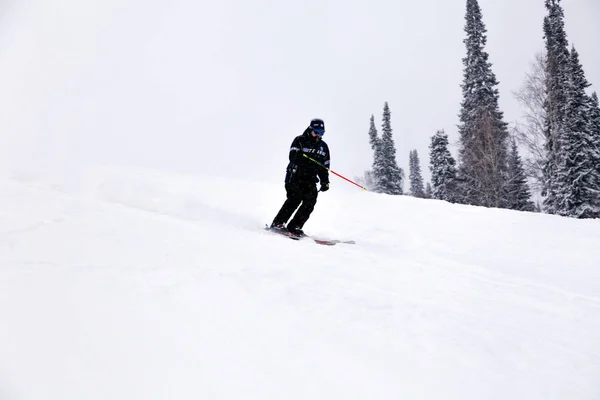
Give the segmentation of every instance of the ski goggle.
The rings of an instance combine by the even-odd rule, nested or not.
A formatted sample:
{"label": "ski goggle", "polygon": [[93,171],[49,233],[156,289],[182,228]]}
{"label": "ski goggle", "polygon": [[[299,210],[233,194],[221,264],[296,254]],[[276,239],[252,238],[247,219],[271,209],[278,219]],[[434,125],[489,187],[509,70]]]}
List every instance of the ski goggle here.
{"label": "ski goggle", "polygon": [[321,136],[323,136],[325,132],[325,130],[323,129],[312,128],[313,131],[317,134]]}

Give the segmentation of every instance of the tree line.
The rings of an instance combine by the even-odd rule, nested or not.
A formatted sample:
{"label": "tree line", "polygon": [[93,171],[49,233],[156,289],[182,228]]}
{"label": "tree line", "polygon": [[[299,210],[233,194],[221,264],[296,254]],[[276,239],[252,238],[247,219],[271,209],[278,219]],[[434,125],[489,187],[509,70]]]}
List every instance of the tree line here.
{"label": "tree line", "polygon": [[[444,130],[437,131],[431,138],[429,149],[429,166],[432,181],[424,184],[417,150],[411,150],[409,156],[409,194],[416,197],[440,199],[455,203],[528,211],[537,211],[577,218],[600,218],[600,108],[597,94],[585,91],[589,86],[575,46],[569,47],[564,26],[564,12],[559,0],[544,0],[547,13],[543,22],[545,52],[537,55],[531,74],[527,74],[523,87],[514,94],[525,110],[524,122],[510,130],[499,107],[498,83],[486,50],[487,32],[478,0],[466,0],[465,31],[466,54],[463,60],[462,100],[460,105],[458,130],[459,136],[457,160],[450,154],[448,138]],[[382,136],[378,135],[373,114],[370,119],[369,140],[373,153],[372,169],[366,173],[366,185],[373,191],[394,195],[403,195],[405,174],[396,161],[396,150],[392,133],[390,108],[386,101],[383,111]],[[530,185],[544,198],[541,204],[533,204]],[[524,161],[519,152],[519,145],[528,152]]]}

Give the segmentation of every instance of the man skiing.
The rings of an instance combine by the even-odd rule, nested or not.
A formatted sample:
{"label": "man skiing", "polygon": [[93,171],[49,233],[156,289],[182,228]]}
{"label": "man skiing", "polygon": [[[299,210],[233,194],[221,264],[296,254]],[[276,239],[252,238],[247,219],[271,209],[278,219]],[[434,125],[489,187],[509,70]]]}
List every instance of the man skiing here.
{"label": "man skiing", "polygon": [[[287,198],[283,205],[271,224],[271,228],[280,231],[287,231],[292,235],[298,237],[306,236],[302,229],[313,210],[317,200],[318,193],[316,183],[320,182],[319,191],[323,192],[329,190],[329,178],[330,154],[327,144],[321,139],[325,132],[324,122],[320,119],[313,119],[302,135],[296,137],[293,141],[290,149],[289,158],[285,179],[285,187],[287,194]],[[296,209],[298,210],[291,221],[285,225]],[[323,165],[318,164],[310,159],[314,160]]]}

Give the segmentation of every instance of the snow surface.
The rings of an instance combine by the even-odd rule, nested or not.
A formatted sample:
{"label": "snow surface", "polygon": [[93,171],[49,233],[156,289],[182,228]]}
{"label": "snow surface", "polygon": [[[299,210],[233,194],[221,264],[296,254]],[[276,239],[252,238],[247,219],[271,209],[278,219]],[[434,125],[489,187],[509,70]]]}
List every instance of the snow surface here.
{"label": "snow surface", "polygon": [[356,240],[356,245],[320,246],[307,241],[298,242],[263,231],[284,199],[283,185],[207,176],[181,176],[145,170],[108,168],[92,170],[61,180],[18,174],[0,179],[0,399],[504,399],[600,399],[600,221],[566,219],[553,216],[453,205],[438,201],[380,195],[356,190],[342,181],[332,181],[332,191],[321,195],[314,214],[304,230],[322,237]]}

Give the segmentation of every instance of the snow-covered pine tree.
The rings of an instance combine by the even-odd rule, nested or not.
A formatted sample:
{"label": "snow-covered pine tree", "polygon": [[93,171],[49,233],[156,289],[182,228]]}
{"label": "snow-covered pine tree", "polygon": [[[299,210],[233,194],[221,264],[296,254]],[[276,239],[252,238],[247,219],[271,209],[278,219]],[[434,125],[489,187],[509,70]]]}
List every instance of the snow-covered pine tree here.
{"label": "snow-covered pine tree", "polygon": [[507,208],[522,211],[535,211],[535,206],[531,199],[531,195],[523,165],[522,160],[519,154],[516,142],[513,139],[508,159],[508,166],[509,178],[507,184],[506,197],[507,195]]}
{"label": "snow-covered pine tree", "polygon": [[595,139],[595,143],[600,144],[600,106],[598,96],[594,91],[590,97],[590,108],[589,123],[590,125],[589,130],[592,134]]}
{"label": "snow-covered pine tree", "polygon": [[503,120],[503,114],[499,108],[498,82],[491,68],[485,48],[487,38],[480,7],[477,0],[467,0],[466,21],[465,29],[466,37],[464,41],[467,53],[463,59],[464,73],[462,87],[463,99],[461,105],[459,131],[460,135],[459,164],[459,201],[463,203],[491,207],[504,207],[507,174],[508,138],[507,124]]}
{"label": "snow-covered pine tree", "polygon": [[[588,131],[590,132],[595,148],[600,150],[600,106],[598,97],[596,92],[593,92],[589,99],[590,104],[589,125]],[[597,163],[596,173],[600,176],[600,163]],[[600,202],[600,194],[598,198]]]}
{"label": "snow-covered pine tree", "polygon": [[429,146],[430,152],[430,163],[429,167],[431,174],[432,198],[454,202],[456,199],[456,163],[448,148],[448,137],[443,130],[439,130],[433,135]]}
{"label": "snow-covered pine tree", "polygon": [[565,130],[564,123],[565,112],[567,103],[567,96],[569,77],[569,54],[567,37],[564,26],[564,12],[560,4],[560,0],[545,0],[545,6],[548,12],[543,25],[546,53],[546,95],[545,111],[546,117],[545,126],[546,146],[545,144],[546,156],[543,171],[543,182],[542,194],[545,198],[543,202],[545,211],[554,215],[558,211],[557,200],[558,185],[557,172],[559,149],[562,136]]}
{"label": "snow-covered pine tree", "polygon": [[384,105],[381,143],[381,151],[382,169],[379,184],[380,192],[393,195],[399,195],[403,194],[403,171],[398,165],[396,159],[396,150],[392,134],[391,121],[391,114],[388,103],[386,101]]}
{"label": "snow-covered pine tree", "polygon": [[595,134],[600,134],[600,104],[598,96],[596,92],[593,92],[590,98],[590,132],[593,132]]}
{"label": "snow-covered pine tree", "polygon": [[369,142],[373,151],[373,157],[372,172],[371,176],[372,180],[372,187],[369,188],[375,192],[382,192],[383,190],[381,183],[385,172],[385,165],[382,152],[382,139],[378,137],[378,133],[375,124],[374,116],[371,114],[369,133]]}
{"label": "snow-covered pine tree", "polygon": [[409,174],[410,192],[411,196],[421,198],[425,197],[424,185],[422,176],[421,171],[420,163],[417,150],[416,149],[409,152]]}
{"label": "snow-covered pine tree", "polygon": [[570,56],[569,84],[567,91],[567,104],[565,110],[564,131],[559,140],[559,151],[557,159],[557,173],[556,212],[560,215],[579,218],[600,218],[600,175],[598,171],[598,165],[600,165],[600,150],[597,146],[597,141],[590,129],[590,118],[593,112],[592,100],[586,94],[585,89],[590,86],[586,79],[576,50],[573,46]]}
{"label": "snow-covered pine tree", "polygon": [[430,182],[428,182],[426,183],[425,192],[425,198],[429,199],[433,198],[432,189]]}
{"label": "snow-covered pine tree", "polygon": [[374,150],[374,151],[379,147],[380,143],[380,138],[379,140],[377,129],[375,125],[374,115],[371,115],[370,121],[369,134],[369,142],[371,146],[372,150]]}

